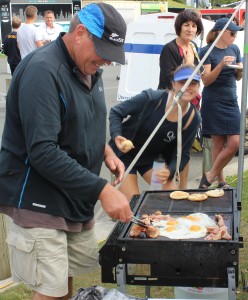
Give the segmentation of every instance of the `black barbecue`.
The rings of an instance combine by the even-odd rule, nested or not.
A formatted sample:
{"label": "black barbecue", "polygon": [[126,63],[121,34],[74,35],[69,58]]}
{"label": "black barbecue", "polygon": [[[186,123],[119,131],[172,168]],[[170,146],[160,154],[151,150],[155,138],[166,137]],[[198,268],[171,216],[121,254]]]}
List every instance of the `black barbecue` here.
{"label": "black barbecue", "polygon": [[[237,193],[236,189],[226,189],[223,197],[219,198],[209,198],[205,201],[199,202],[193,202],[185,200],[173,200],[169,198],[170,191],[148,191],[144,192],[139,196],[133,196],[131,203],[132,209],[135,216],[139,217],[143,214],[151,214],[158,210],[165,214],[169,214],[174,217],[198,212],[205,213],[214,220],[216,214],[222,215],[233,240],[227,240],[207,241],[203,238],[186,240],[173,240],[160,236],[155,239],[149,239],[144,237],[132,238],[129,234],[132,224],[125,224],[118,222],[109,236],[104,246],[101,248],[99,257],[102,271],[102,282],[109,283],[127,284],[151,286],[181,286],[204,287],[216,287],[229,288],[229,295],[235,295],[236,288],[238,285],[239,248],[243,248],[243,241],[239,234],[239,222],[241,207],[241,203],[237,198]],[[188,193],[193,193],[206,192],[202,190],[187,190]],[[237,299],[233,296],[228,299]]]}

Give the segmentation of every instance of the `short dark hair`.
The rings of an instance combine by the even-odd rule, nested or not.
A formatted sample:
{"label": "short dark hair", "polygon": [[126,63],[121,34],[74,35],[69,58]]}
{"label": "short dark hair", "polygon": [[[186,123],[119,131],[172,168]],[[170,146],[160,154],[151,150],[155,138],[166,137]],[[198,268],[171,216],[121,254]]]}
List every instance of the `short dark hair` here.
{"label": "short dark hair", "polygon": [[197,30],[196,35],[200,35],[203,31],[203,25],[201,19],[201,18],[197,12],[193,10],[186,9],[186,10],[181,11],[176,18],[174,26],[175,30],[177,35],[180,36],[182,24],[186,22],[191,21],[196,24],[197,28]]}
{"label": "short dark hair", "polygon": [[43,15],[44,16],[47,14],[51,14],[55,15],[54,12],[55,11],[50,10],[46,10]]}

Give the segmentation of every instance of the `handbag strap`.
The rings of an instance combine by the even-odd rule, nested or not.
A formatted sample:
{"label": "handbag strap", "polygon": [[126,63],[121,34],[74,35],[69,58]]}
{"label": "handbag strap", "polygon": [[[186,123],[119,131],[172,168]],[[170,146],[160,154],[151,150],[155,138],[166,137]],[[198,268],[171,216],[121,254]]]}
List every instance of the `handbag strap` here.
{"label": "handbag strap", "polygon": [[190,42],[190,45],[193,51],[196,58],[197,58],[198,62],[200,62],[200,59],[197,51],[195,46],[193,42]]}
{"label": "handbag strap", "polygon": [[[194,54],[198,61],[199,63],[200,61],[200,59],[197,51],[195,46],[193,42],[190,42],[190,45]],[[182,57],[183,60],[184,58],[184,56],[183,49],[178,45],[177,44],[179,52],[181,57]]]}

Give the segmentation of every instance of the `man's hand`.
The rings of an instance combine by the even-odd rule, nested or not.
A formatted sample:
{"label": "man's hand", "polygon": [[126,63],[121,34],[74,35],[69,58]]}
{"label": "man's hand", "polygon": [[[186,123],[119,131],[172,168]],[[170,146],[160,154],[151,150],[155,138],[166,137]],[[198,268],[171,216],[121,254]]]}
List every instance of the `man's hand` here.
{"label": "man's hand", "polygon": [[125,167],[121,160],[118,158],[110,147],[111,146],[106,145],[105,150],[105,164],[111,172],[112,173],[115,175],[116,179],[112,184],[115,186],[120,183],[123,179],[125,171]]}
{"label": "man's hand", "polygon": [[99,199],[101,202],[102,207],[107,214],[112,218],[119,220],[122,222],[127,223],[131,221],[132,216],[132,212],[130,208],[129,202],[125,195],[120,192],[114,188],[114,187],[109,184],[107,184],[102,191],[99,196]]}

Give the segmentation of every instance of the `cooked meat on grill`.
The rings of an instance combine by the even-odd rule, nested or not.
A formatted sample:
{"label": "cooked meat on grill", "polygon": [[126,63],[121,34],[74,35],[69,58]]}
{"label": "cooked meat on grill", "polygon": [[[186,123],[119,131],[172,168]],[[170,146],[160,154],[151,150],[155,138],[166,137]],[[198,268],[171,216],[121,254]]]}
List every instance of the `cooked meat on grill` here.
{"label": "cooked meat on grill", "polygon": [[159,228],[152,226],[148,226],[148,227],[145,232],[147,237],[150,238],[157,238],[159,236],[160,232]]}
{"label": "cooked meat on grill", "polygon": [[[167,214],[168,215],[163,215],[162,212],[158,211],[154,213],[149,215],[147,214],[143,214],[141,218],[142,222],[149,226],[146,228],[144,228],[136,224],[132,226],[131,230],[130,231],[130,236],[132,237],[136,237],[140,236],[142,232],[145,233],[146,237],[151,238],[156,238],[160,235],[161,235],[160,229],[158,228],[156,223],[158,223],[163,220],[168,221],[177,222],[178,220],[177,218],[173,218],[171,215]],[[231,235],[228,233],[228,229],[225,223],[222,215],[218,214],[215,217],[216,225],[212,224],[212,226],[209,225],[205,227],[207,230],[208,234],[205,238],[205,240],[219,240],[223,239],[230,240],[232,239]],[[152,226],[152,224],[155,224],[155,226]]]}
{"label": "cooked meat on grill", "polygon": [[231,240],[232,238],[230,234],[225,230],[222,230],[221,233],[221,238],[227,240]]}
{"label": "cooked meat on grill", "polygon": [[215,215],[215,218],[219,227],[225,226],[224,220],[222,216],[219,214],[220,215]]}
{"label": "cooked meat on grill", "polygon": [[148,215],[142,215],[141,220],[144,224],[149,225],[151,225],[151,221]]}
{"label": "cooked meat on grill", "polygon": [[144,229],[144,228],[136,224],[134,224],[131,229],[130,232],[130,236],[133,237],[137,237],[141,234]]}
{"label": "cooked meat on grill", "polygon": [[150,217],[149,216],[148,214],[142,214],[141,219],[145,219]]}
{"label": "cooked meat on grill", "polygon": [[216,220],[217,224],[216,226],[207,228],[207,229],[210,234],[205,237],[205,240],[222,240],[220,239],[230,240],[232,239],[231,235],[228,232],[228,228],[225,224],[223,217],[220,214],[215,216],[215,220]]}
{"label": "cooked meat on grill", "polygon": [[220,227],[217,225],[213,227],[207,227],[207,231],[210,233],[216,234],[220,231]]}

